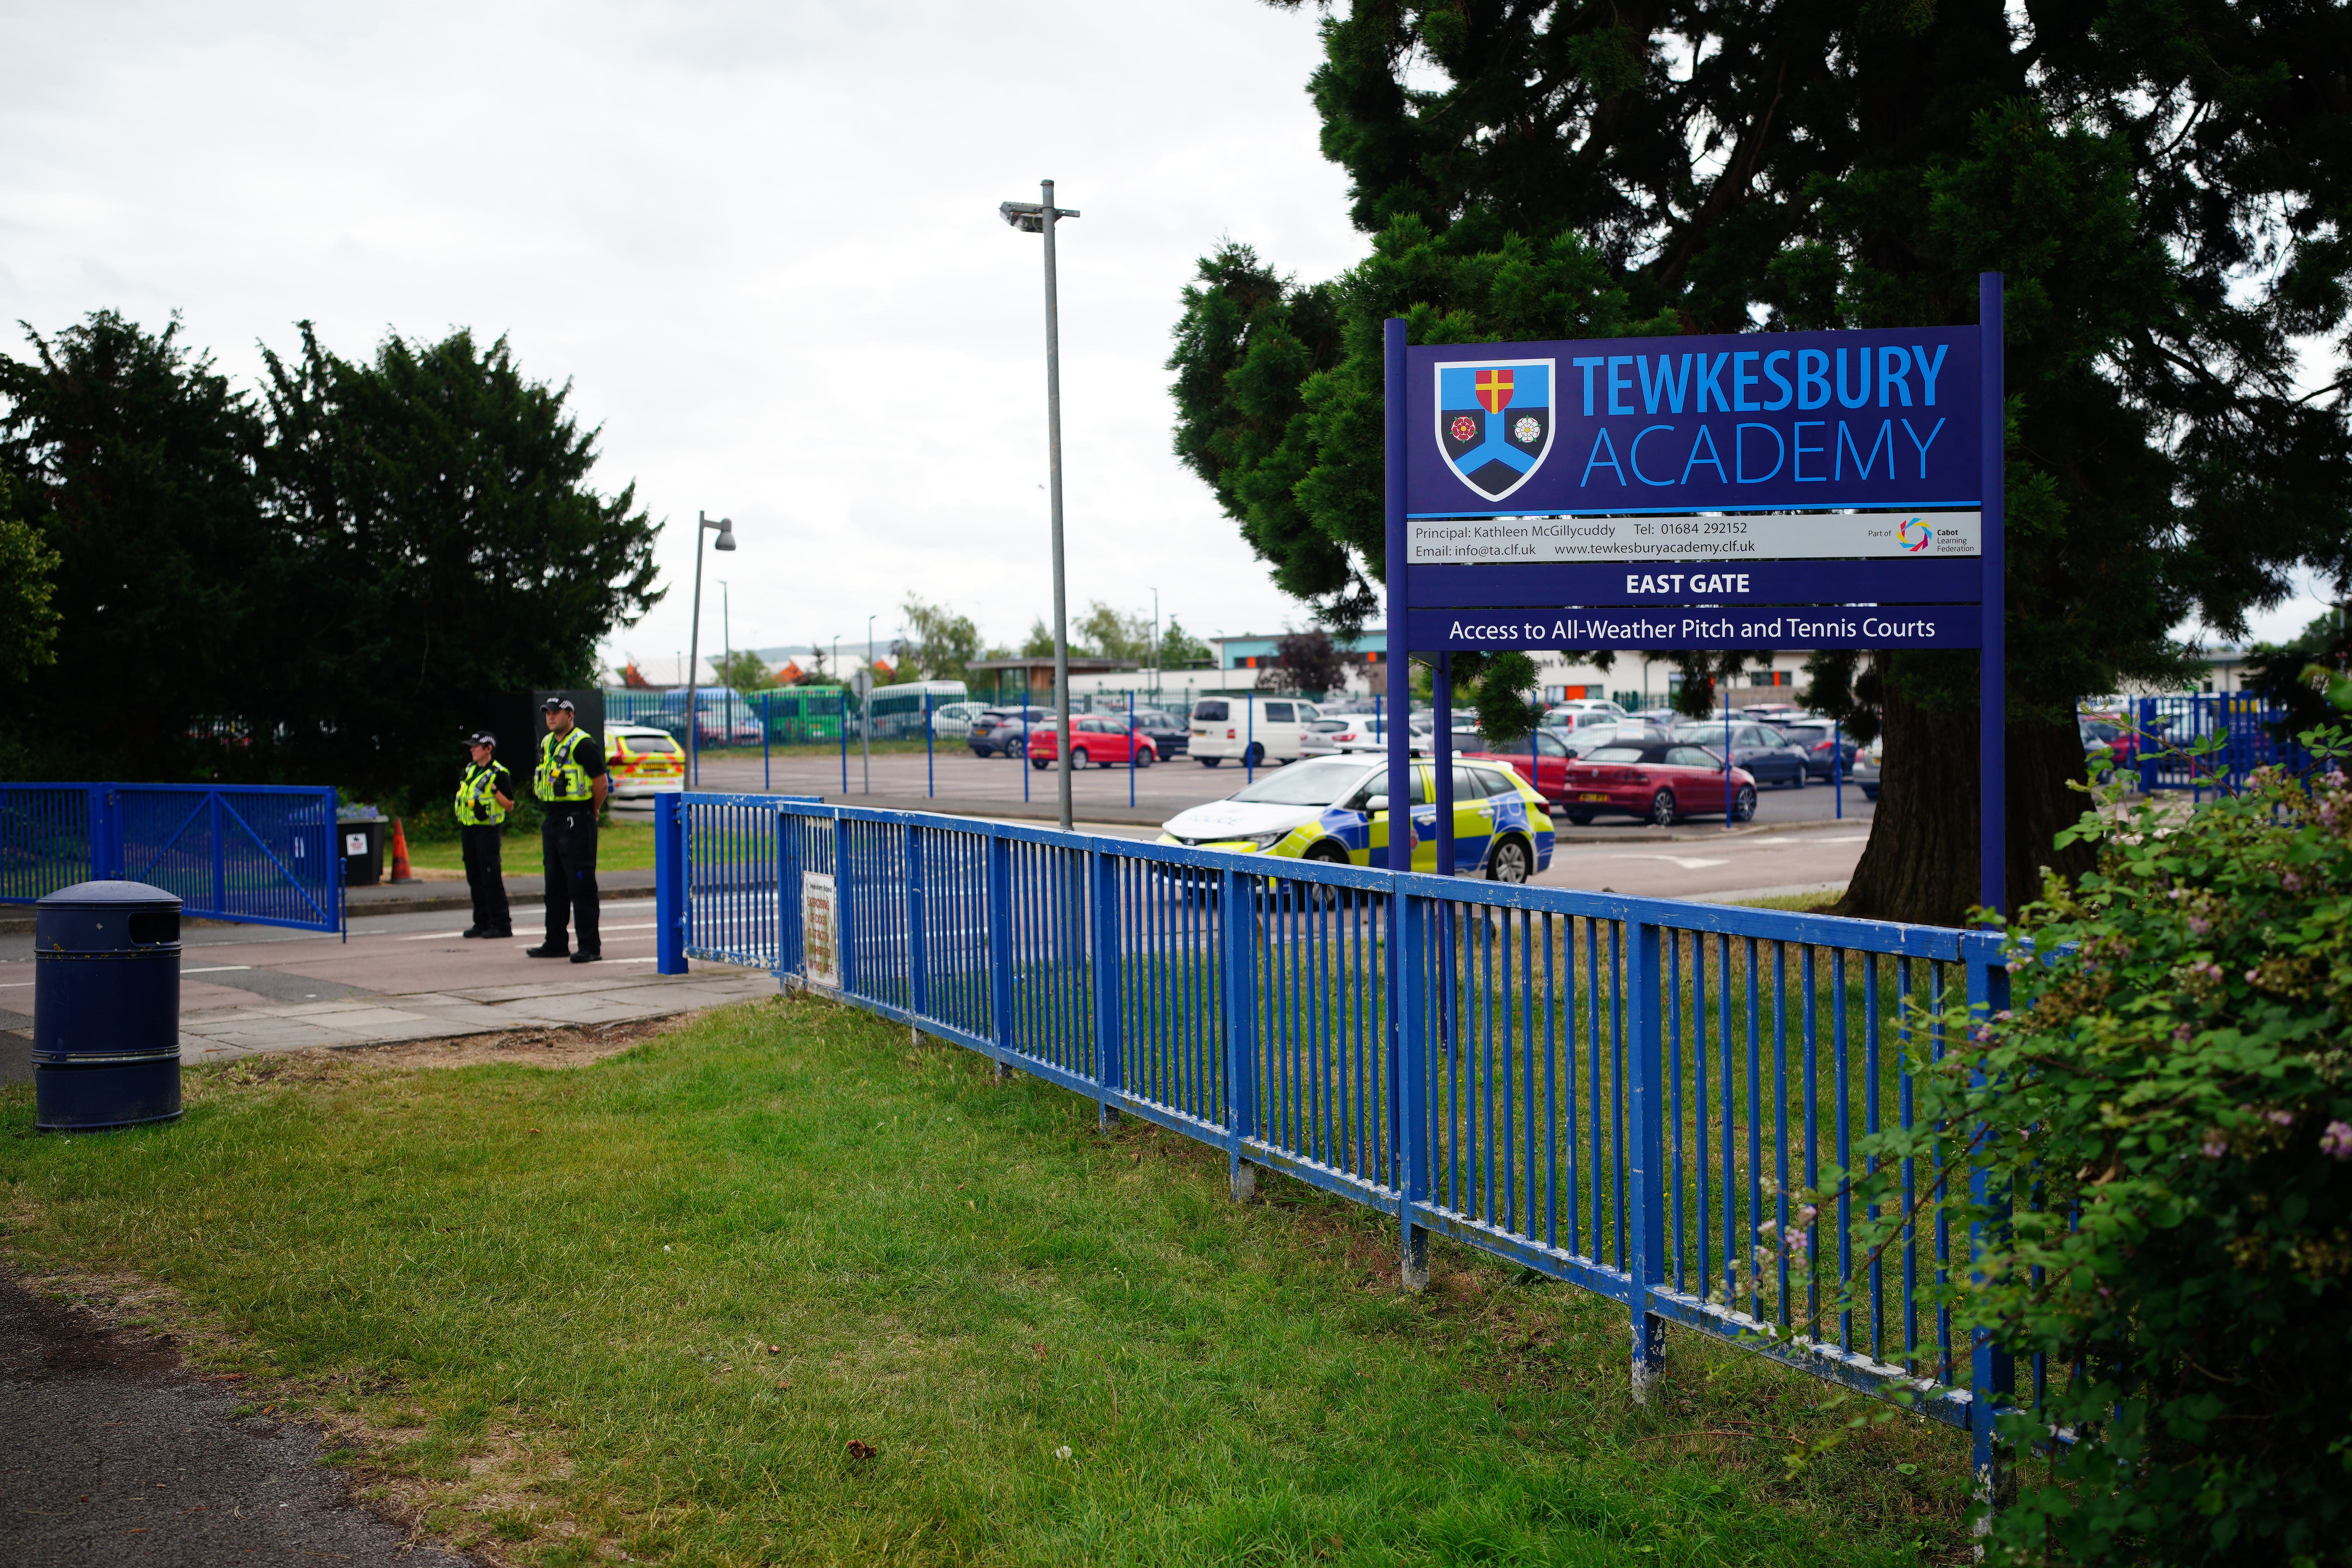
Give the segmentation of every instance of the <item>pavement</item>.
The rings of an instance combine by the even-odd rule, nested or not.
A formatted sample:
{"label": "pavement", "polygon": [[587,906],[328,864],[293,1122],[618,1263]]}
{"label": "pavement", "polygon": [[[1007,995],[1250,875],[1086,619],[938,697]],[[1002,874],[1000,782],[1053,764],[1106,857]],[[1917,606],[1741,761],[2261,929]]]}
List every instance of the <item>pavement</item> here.
{"label": "pavement", "polygon": [[[358,1046],[656,1017],[775,994],[775,980],[764,972],[697,961],[684,977],[654,974],[654,925],[649,904],[607,903],[601,930],[604,961],[583,966],[525,956],[542,935],[519,921],[514,940],[465,940],[450,912],[429,909],[352,916],[350,939],[255,926],[190,923],[183,928],[180,1044],[183,1063],[221,1061],[261,1052]],[[0,935],[0,1082],[29,1078],[33,945],[29,932]]]}
{"label": "pavement", "polygon": [[198,1376],[184,1367],[168,1339],[128,1329],[36,1291],[0,1270],[0,1431],[8,1437],[0,1469],[0,1563],[26,1568],[210,1568],[228,1564],[288,1564],[315,1562],[460,1568],[472,1562],[425,1542],[352,1500],[342,1473],[319,1465],[320,1436],[308,1428],[247,1413],[233,1383]]}

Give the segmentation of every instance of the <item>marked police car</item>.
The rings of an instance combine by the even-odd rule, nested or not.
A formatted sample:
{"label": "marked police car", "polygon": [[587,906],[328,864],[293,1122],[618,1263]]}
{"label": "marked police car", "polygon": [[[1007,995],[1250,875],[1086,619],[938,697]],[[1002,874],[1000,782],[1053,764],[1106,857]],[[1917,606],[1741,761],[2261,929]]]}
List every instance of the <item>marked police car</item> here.
{"label": "marked police car", "polygon": [[[1358,754],[1307,759],[1257,781],[1223,801],[1192,808],[1168,820],[1159,842],[1174,846],[1259,853],[1358,867],[1385,864],[1389,833],[1388,768],[1383,761]],[[1520,883],[1548,867],[1553,848],[1553,827],[1541,796],[1505,763],[1457,761],[1453,764],[1457,866],[1496,881]],[[1433,765],[1423,761],[1415,763],[1413,869],[1436,869]]]}

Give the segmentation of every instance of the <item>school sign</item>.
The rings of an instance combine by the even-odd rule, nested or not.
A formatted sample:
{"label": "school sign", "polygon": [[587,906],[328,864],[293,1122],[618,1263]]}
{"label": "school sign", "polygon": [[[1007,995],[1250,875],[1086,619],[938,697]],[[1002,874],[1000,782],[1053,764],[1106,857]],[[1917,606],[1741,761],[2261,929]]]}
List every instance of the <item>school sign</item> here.
{"label": "school sign", "polygon": [[[1981,649],[1984,902],[2001,903],[2001,529],[2000,277],[1981,279],[1979,326],[1408,347],[1402,320],[1387,323],[1387,620],[1412,650],[1613,647],[1651,649],[1891,648]],[[1390,664],[1391,702],[1408,701],[1409,660]],[[1404,731],[1392,733],[1391,777],[1404,777]]]}

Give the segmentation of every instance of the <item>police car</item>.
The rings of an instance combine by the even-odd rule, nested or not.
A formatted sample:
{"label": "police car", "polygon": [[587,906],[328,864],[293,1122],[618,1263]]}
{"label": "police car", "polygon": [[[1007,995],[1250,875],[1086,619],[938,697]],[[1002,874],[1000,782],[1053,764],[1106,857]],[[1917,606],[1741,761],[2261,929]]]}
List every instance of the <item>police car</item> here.
{"label": "police car", "polygon": [[[1341,755],[1305,760],[1257,781],[1225,800],[1190,809],[1168,820],[1159,842],[1181,847],[1252,852],[1338,864],[1385,867],[1389,835],[1388,766],[1377,757]],[[1454,765],[1456,865],[1497,881],[1524,882],[1549,865],[1553,847],[1553,827],[1541,798],[1507,763],[1456,761]],[[1433,774],[1431,763],[1415,763],[1413,869],[1433,872],[1436,868]]]}

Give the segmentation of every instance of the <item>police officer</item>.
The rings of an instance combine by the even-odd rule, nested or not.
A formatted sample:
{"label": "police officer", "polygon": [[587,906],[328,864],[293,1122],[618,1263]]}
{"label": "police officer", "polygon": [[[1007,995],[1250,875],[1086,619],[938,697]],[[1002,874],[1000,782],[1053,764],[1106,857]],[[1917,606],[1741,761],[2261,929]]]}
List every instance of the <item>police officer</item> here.
{"label": "police officer", "polygon": [[503,885],[501,858],[502,825],[513,804],[514,783],[509,768],[495,759],[495,737],[487,731],[475,734],[470,741],[471,763],[464,772],[456,796],[456,816],[461,826],[463,861],[472,899],[474,924],[461,934],[467,938],[511,938],[511,912]]}
{"label": "police officer", "polygon": [[541,703],[547,727],[533,777],[535,793],[544,807],[542,844],[545,887],[546,937],[543,945],[525,951],[535,958],[567,957],[567,917],[577,920],[578,946],[568,954],[573,963],[594,962],[601,958],[595,869],[598,818],[609,787],[600,742],[576,728],[573,703],[551,697]]}

